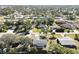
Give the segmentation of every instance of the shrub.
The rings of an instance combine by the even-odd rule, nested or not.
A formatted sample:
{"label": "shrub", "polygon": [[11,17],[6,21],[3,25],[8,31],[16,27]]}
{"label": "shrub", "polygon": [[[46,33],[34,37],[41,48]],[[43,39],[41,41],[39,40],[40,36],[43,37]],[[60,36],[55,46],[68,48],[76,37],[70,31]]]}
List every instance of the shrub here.
{"label": "shrub", "polygon": [[78,41],[79,41],[79,39],[78,34],[75,34],[75,38],[74,39]]}
{"label": "shrub", "polygon": [[61,29],[56,29],[56,32],[64,32],[64,29],[60,28]]}
{"label": "shrub", "polygon": [[17,53],[17,49],[15,48],[10,48],[8,52],[9,53],[13,53],[11,54],[16,53]]}
{"label": "shrub", "polygon": [[29,53],[32,54],[36,54],[37,52],[37,48],[35,47],[31,47]]}
{"label": "shrub", "polygon": [[23,45],[29,46],[27,45],[32,44],[32,40],[30,38],[21,36],[18,38],[20,44]]}

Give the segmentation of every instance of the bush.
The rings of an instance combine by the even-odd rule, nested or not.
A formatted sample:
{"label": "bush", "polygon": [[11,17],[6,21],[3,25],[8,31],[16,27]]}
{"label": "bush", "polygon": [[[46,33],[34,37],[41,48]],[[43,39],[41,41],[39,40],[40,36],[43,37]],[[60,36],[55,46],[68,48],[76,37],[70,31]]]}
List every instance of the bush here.
{"label": "bush", "polygon": [[79,39],[78,34],[75,34],[75,38],[74,39],[78,41],[79,41]]}
{"label": "bush", "polygon": [[32,54],[36,54],[37,52],[37,48],[35,47],[31,47],[29,53]]}
{"label": "bush", "polygon": [[56,29],[56,32],[64,32],[64,29],[60,28],[61,29]]}
{"label": "bush", "polygon": [[8,52],[9,53],[13,53],[11,54],[16,53],[17,53],[17,49],[15,48],[10,48]]}
{"label": "bush", "polygon": [[9,50],[5,53],[21,53],[19,52],[23,53],[26,53],[27,51],[28,45],[32,44],[32,40],[27,37],[15,35],[16,34],[4,34],[0,39],[0,48],[2,49],[7,48]]}
{"label": "bush", "polygon": [[32,44],[32,40],[30,38],[21,36],[18,38],[20,44],[23,45],[29,46],[27,45]]}
{"label": "bush", "polygon": [[66,18],[69,20],[75,20],[77,18],[73,15],[70,15]]}
{"label": "bush", "polygon": [[4,42],[5,46],[5,47],[9,47],[14,43],[17,41],[17,35],[13,34],[4,34],[0,39],[0,40]]}

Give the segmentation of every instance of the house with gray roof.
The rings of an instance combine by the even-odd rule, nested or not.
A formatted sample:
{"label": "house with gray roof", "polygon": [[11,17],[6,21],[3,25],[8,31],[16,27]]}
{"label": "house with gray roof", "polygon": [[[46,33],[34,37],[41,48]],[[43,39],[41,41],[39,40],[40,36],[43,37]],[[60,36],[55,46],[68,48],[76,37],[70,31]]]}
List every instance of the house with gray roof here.
{"label": "house with gray roof", "polygon": [[33,41],[33,45],[37,47],[38,48],[42,48],[46,47],[47,43],[47,40],[41,40],[43,39],[37,40],[34,39]]}
{"label": "house with gray roof", "polygon": [[75,26],[74,25],[70,23],[65,23],[67,24],[61,24],[60,26],[63,28],[71,29],[75,29]]}
{"label": "house with gray roof", "polygon": [[74,40],[69,37],[65,37],[63,38],[59,38],[57,39],[57,43],[58,43],[63,46],[71,48],[76,48],[76,45],[74,41],[72,41]]}

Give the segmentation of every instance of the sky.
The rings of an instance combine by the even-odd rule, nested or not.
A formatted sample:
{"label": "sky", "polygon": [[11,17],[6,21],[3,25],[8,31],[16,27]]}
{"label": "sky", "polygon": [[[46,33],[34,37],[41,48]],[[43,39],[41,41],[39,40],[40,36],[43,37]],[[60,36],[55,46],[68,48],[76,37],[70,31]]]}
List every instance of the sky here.
{"label": "sky", "polygon": [[0,5],[79,5],[79,0],[0,0]]}

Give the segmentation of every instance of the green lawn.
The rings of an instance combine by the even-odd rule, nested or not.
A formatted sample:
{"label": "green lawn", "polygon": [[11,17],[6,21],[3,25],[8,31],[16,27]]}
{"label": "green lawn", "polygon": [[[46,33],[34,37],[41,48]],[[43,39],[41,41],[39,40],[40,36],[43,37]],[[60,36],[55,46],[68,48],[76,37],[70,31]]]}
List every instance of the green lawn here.
{"label": "green lawn", "polygon": [[[73,39],[75,38],[75,34],[65,34],[65,36],[67,36]],[[77,34],[78,36],[79,38],[79,34]]]}
{"label": "green lawn", "polygon": [[[75,34],[66,34],[63,36],[67,36],[73,39],[75,38]],[[62,38],[61,34],[55,34],[54,37],[58,38]],[[77,34],[78,36],[79,38],[79,34]]]}
{"label": "green lawn", "polygon": [[62,38],[61,34],[55,34],[54,37],[58,38]]}
{"label": "green lawn", "polygon": [[73,39],[74,39],[75,35],[76,34],[65,34],[65,36],[67,36]]}

